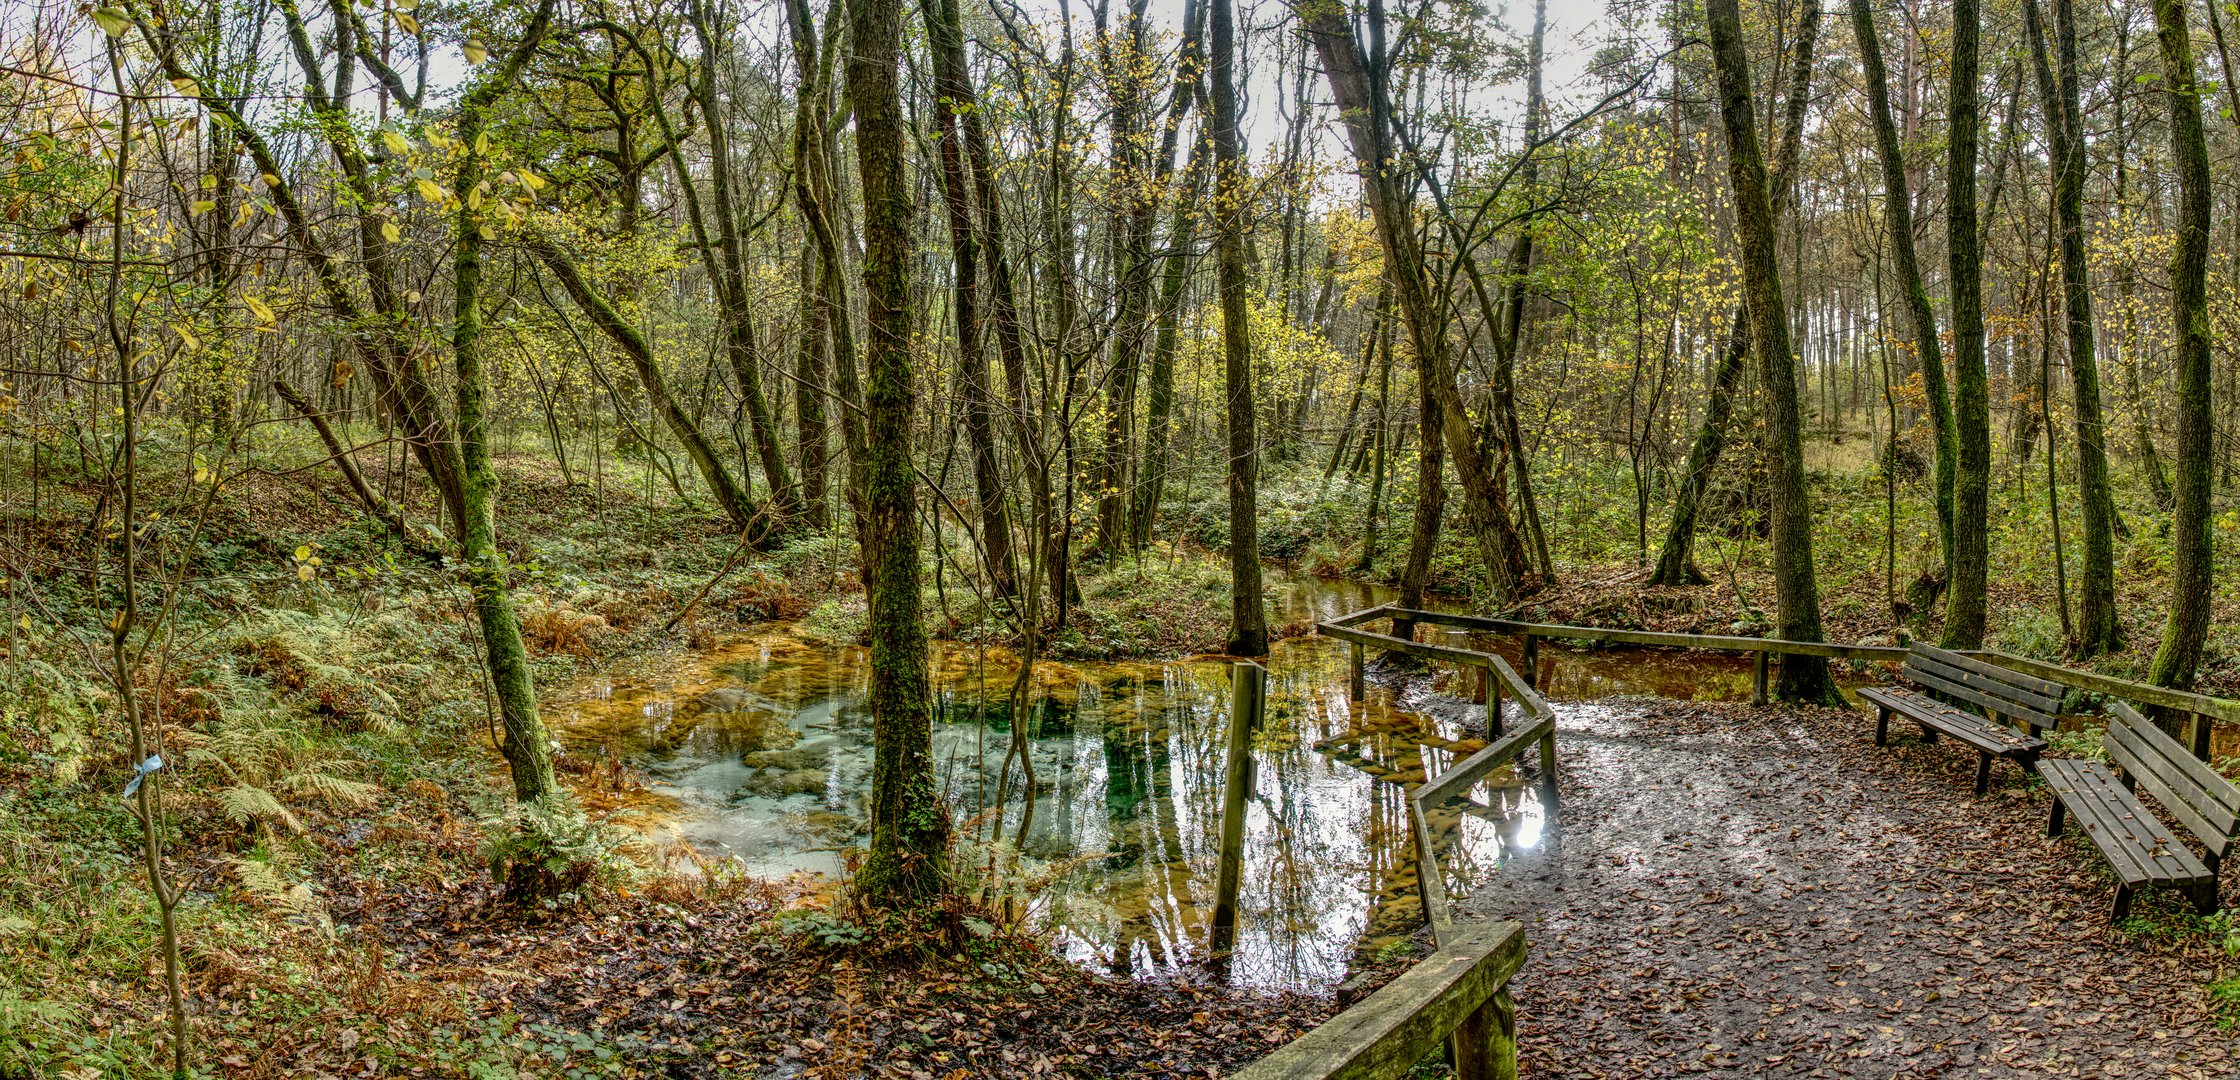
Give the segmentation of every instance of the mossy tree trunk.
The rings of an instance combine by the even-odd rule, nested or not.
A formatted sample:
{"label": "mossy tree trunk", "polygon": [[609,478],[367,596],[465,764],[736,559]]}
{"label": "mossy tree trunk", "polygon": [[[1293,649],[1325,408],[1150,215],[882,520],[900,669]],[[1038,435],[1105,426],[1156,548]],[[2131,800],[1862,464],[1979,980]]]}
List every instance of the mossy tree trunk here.
{"label": "mossy tree trunk", "polygon": [[[1757,136],[1738,0],[1707,0],[1706,6],[1741,247],[1746,302],[1753,328],[1752,341],[1759,358],[1765,405],[1767,463],[1772,499],[1772,563],[1777,601],[1776,630],[1781,639],[1812,642],[1823,640],[1814,563],[1809,498],[1804,467],[1796,368],[1777,260],[1773,213]],[[1838,695],[1824,657],[1783,656],[1777,693],[1784,702],[1816,704],[1835,703]]]}
{"label": "mossy tree trunk", "polygon": [[557,246],[539,237],[527,245],[553,272],[571,298],[628,358],[653,409],[685,449],[734,529],[758,541],[774,531],[775,520],[757,513],[751,499],[692,416],[677,403],[652,353],[652,346],[630,321],[584,278],[579,267]]}
{"label": "mossy tree trunk", "polygon": [[1260,656],[1268,652],[1268,637],[1257,542],[1257,455],[1244,235],[1246,203],[1238,129],[1238,107],[1234,76],[1233,0],[1211,0],[1211,131],[1214,151],[1217,289],[1222,310],[1228,454],[1227,478],[1230,511],[1229,554],[1233,617],[1226,651],[1237,656]]}
{"label": "mossy tree trunk", "polygon": [[989,390],[979,303],[980,257],[958,121],[958,111],[972,108],[975,98],[966,65],[958,0],[920,0],[920,12],[927,26],[935,79],[934,123],[954,266],[953,309],[958,345],[956,392],[973,471],[978,507],[979,556],[984,560],[992,592],[999,601],[1010,602],[1018,596],[1016,560],[1013,553],[1011,516],[994,440],[993,401]]}
{"label": "mossy tree trunk", "polygon": [[1946,179],[1948,283],[1953,331],[1954,420],[1958,442],[1958,464],[1953,483],[1952,546],[1942,645],[1954,649],[1979,648],[1983,642],[1987,613],[1990,460],[1989,389],[1982,302],[1982,259],[1976,200],[1976,169],[1980,122],[1980,12],[1977,0],[1954,0],[1951,50]]}
{"label": "mossy tree trunk", "polygon": [[910,312],[910,191],[903,167],[903,120],[897,83],[903,15],[900,0],[859,0],[851,6],[853,48],[847,57],[846,82],[854,107],[865,248],[863,277],[866,299],[865,452],[861,465],[864,504],[863,569],[868,600],[874,756],[870,805],[870,849],[854,880],[859,896],[870,903],[893,906],[918,903],[941,892],[949,822],[935,785],[932,762],[928,649],[921,597],[916,470],[910,457],[910,427],[916,396]]}
{"label": "mossy tree trunk", "polygon": [[2030,37],[2032,60],[2047,116],[2062,269],[2065,324],[2075,410],[2078,486],[2083,505],[2084,557],[2078,618],[2073,647],[2079,656],[2090,657],[2119,650],[2123,644],[2115,607],[2114,570],[2115,508],[2109,479],[2093,322],[2093,305],[2084,240],[2083,203],[2087,166],[2081,119],[2077,41],[2073,0],[2054,0],[2056,69],[2045,58],[2043,21],[2037,0],[2026,0],[2024,11]]}
{"label": "mossy tree trunk", "polygon": [[[1736,394],[1745,370],[1751,326],[1746,305],[1736,305],[1732,326],[1716,367],[1705,410],[1676,493],[1671,517],[1650,584],[1673,586],[1705,583],[1707,578],[1696,565],[1692,551],[1703,500],[1724,451]],[[1769,180],[1776,228],[1794,200],[1795,163],[1801,155],[1801,141],[1808,108],[1820,16],[1817,4],[1807,4],[1801,13],[1792,50],[1782,128]]]}
{"label": "mossy tree trunk", "polygon": [[[458,204],[454,275],[454,320],[452,340],[456,386],[456,453],[465,511],[461,540],[463,566],[485,642],[486,660],[502,723],[502,752],[508,764],[518,802],[537,802],[558,792],[547,735],[541,721],[526,650],[510,590],[509,569],[497,543],[495,507],[498,483],[488,443],[487,379],[481,346],[483,326],[481,287],[485,230],[492,219],[473,196],[487,174],[484,156],[471,150],[462,160],[452,190]],[[519,78],[549,26],[555,0],[542,0],[518,45],[493,72],[470,87],[458,107],[459,144],[474,149],[487,129],[486,113]]]}
{"label": "mossy tree trunk", "polygon": [[1874,123],[1884,191],[1884,215],[1914,351],[1920,366],[1930,418],[1934,448],[1933,484],[1940,541],[1940,564],[1948,567],[1952,558],[1953,534],[1952,498],[1958,457],[1958,440],[1935,315],[1922,276],[1914,238],[1913,207],[1906,161],[1890,100],[1888,74],[1884,63],[1871,0],[1851,0],[1850,8],[1862,69],[1862,76]]}
{"label": "mossy tree trunk", "polygon": [[2211,219],[2211,179],[2201,111],[2201,94],[2194,68],[2186,6],[2182,0],[2154,0],[2172,156],[2178,177],[2175,249],[2170,264],[2172,323],[2176,333],[2176,416],[2172,592],[2161,642],[2152,664],[2150,678],[2156,685],[2189,688],[2194,684],[2210,620],[2213,583],[2211,524],[2212,464],[2211,327],[2205,290]]}

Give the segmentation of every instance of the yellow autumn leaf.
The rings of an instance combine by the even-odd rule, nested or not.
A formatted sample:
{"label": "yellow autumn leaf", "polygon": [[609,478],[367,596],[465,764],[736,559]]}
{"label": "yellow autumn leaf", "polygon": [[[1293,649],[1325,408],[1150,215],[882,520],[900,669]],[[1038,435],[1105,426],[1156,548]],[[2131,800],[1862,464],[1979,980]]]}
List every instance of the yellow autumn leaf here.
{"label": "yellow autumn leaf", "polygon": [[488,51],[484,44],[478,39],[469,39],[464,45],[462,50],[467,61],[471,65],[479,66],[488,60]]}
{"label": "yellow autumn leaf", "polygon": [[397,24],[408,33],[417,37],[420,33],[420,27],[415,17],[401,10],[390,13]]}
{"label": "yellow autumn leaf", "polygon": [[198,216],[213,211],[216,205],[213,200],[205,199],[199,199],[190,204],[190,216]]}
{"label": "yellow autumn leaf", "polygon": [[310,548],[308,544],[304,544],[295,549],[293,556],[296,561],[300,562],[306,560],[310,557]]}
{"label": "yellow autumn leaf", "polygon": [[416,181],[417,190],[424,199],[430,202],[439,203],[443,202],[444,194],[442,188],[431,180],[423,178]]}
{"label": "yellow autumn leaf", "polygon": [[199,338],[186,327],[179,324],[171,324],[171,328],[174,332],[190,350],[198,350],[202,347]]}
{"label": "yellow autumn leaf", "polygon": [[244,294],[242,298],[245,304],[260,321],[269,324],[273,323],[277,320],[274,311],[264,302],[256,296]]}
{"label": "yellow autumn leaf", "polygon": [[379,134],[385,148],[393,155],[404,155],[410,150],[410,143],[398,132],[385,130]]}
{"label": "yellow autumn leaf", "polygon": [[171,84],[179,93],[189,96],[199,96],[199,86],[194,79],[187,77],[182,77],[169,80]]}
{"label": "yellow autumn leaf", "polygon": [[113,7],[101,7],[91,12],[91,16],[104,33],[113,38],[122,37],[131,25],[129,15],[121,9]]}
{"label": "yellow autumn leaf", "polygon": [[306,564],[299,564],[297,568],[297,575],[301,581],[309,581],[313,579],[316,573],[315,569],[312,565]]}

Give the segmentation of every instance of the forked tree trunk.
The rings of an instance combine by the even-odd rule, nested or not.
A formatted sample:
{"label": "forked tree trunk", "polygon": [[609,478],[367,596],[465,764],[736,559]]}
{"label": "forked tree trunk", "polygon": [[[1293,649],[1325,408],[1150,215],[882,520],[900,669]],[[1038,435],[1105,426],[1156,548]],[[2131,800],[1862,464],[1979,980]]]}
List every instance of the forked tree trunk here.
{"label": "forked tree trunk", "polygon": [[2081,118],[2076,29],[2072,0],[2054,0],[2058,71],[2045,59],[2043,23],[2037,0],[2024,0],[2032,60],[2048,120],[2062,270],[2066,336],[2074,400],[2079,492],[2083,504],[2084,561],[2073,647],[2079,656],[2090,657],[2121,650],[2122,638],[2115,607],[2114,574],[2115,509],[2108,472],[2093,322],[2093,305],[2084,239],[2083,202],[2087,165]]}
{"label": "forked tree trunk", "polygon": [[[1750,327],[1746,305],[1738,304],[1712,380],[1704,417],[1692,444],[1651,584],[1671,586],[1701,584],[1708,580],[1697,566],[1692,553],[1702,503],[1724,451],[1736,393],[1742,381],[1748,350]],[[1776,229],[1795,198],[1795,163],[1801,155],[1802,130],[1807,115],[1820,15],[1817,4],[1804,5],[1792,51],[1783,124],[1769,179]]]}
{"label": "forked tree trunk", "polygon": [[[1759,357],[1765,404],[1769,483],[1772,490],[1772,559],[1777,601],[1776,628],[1779,638],[1816,643],[1823,639],[1813,558],[1810,507],[1804,468],[1796,370],[1776,255],[1776,240],[1766,175],[1759,153],[1738,0],[1707,0],[1706,7],[1726,139],[1754,351]],[[1791,655],[1782,658],[1778,695],[1791,703],[1834,704],[1839,698],[1825,658]]]}
{"label": "forked tree trunk", "polygon": [[1888,77],[1873,16],[1872,0],[1850,0],[1852,19],[1863,70],[1862,76],[1874,121],[1884,189],[1885,215],[1899,287],[1908,317],[1912,344],[1922,371],[1934,442],[1933,481],[1940,540],[1940,561],[1949,568],[1953,543],[1952,494],[1958,456],[1958,440],[1934,312],[1922,276],[1914,240],[1913,209],[1908,170],[1890,102]]}

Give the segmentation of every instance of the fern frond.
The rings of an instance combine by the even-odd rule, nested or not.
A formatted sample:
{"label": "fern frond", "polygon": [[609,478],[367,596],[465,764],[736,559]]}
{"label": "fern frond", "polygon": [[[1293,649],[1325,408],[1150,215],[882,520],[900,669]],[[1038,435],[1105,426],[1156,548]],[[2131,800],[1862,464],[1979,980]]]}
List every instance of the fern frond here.
{"label": "fern frond", "polygon": [[301,822],[270,792],[263,788],[248,784],[236,784],[218,793],[217,801],[230,820],[244,826],[257,821],[284,825],[289,831],[299,833],[304,831]]}

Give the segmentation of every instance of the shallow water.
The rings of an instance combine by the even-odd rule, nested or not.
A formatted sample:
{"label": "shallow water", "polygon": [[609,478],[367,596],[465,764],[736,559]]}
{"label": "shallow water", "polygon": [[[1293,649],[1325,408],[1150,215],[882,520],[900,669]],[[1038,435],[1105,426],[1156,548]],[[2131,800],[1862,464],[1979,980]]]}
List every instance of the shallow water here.
{"label": "shallow water", "polygon": [[[642,831],[655,844],[702,859],[734,859],[755,876],[843,873],[846,851],[862,842],[871,753],[866,650],[821,642],[777,624],[704,653],[594,679],[549,707],[571,755],[628,766],[643,786],[589,790],[585,801]],[[1013,880],[1034,885],[1032,918],[1053,931],[1070,957],[1101,972],[1158,978],[1200,973],[1215,868],[1231,664],[1211,658],[1159,663],[1037,663],[1024,717],[1037,785]],[[1250,809],[1237,949],[1226,977],[1235,984],[1306,989],[1335,987],[1370,952],[1421,923],[1404,795],[1425,777],[1484,744],[1453,722],[1406,710],[1375,684],[1361,704],[1346,701],[1346,647],[1310,636],[1274,644],[1265,724],[1256,741],[1259,778]],[[1011,726],[1006,706],[1017,660],[1000,648],[934,644],[936,776],[966,838],[986,837]],[[1556,700],[1643,693],[1676,698],[1748,697],[1748,661],[1542,648],[1541,686]],[[1478,787],[1471,802],[1431,815],[1454,893],[1497,871],[1506,853],[1538,844],[1546,818],[1535,791],[1503,772]],[[1277,573],[1270,576],[1270,625],[1312,623],[1389,600],[1388,590]],[[1017,837],[1022,811],[1015,793],[1000,816],[1003,837]],[[970,843],[959,854],[984,865],[990,849]],[[1459,694],[1463,688],[1445,673],[1432,686]],[[1514,642],[1479,641],[1514,655]]]}

